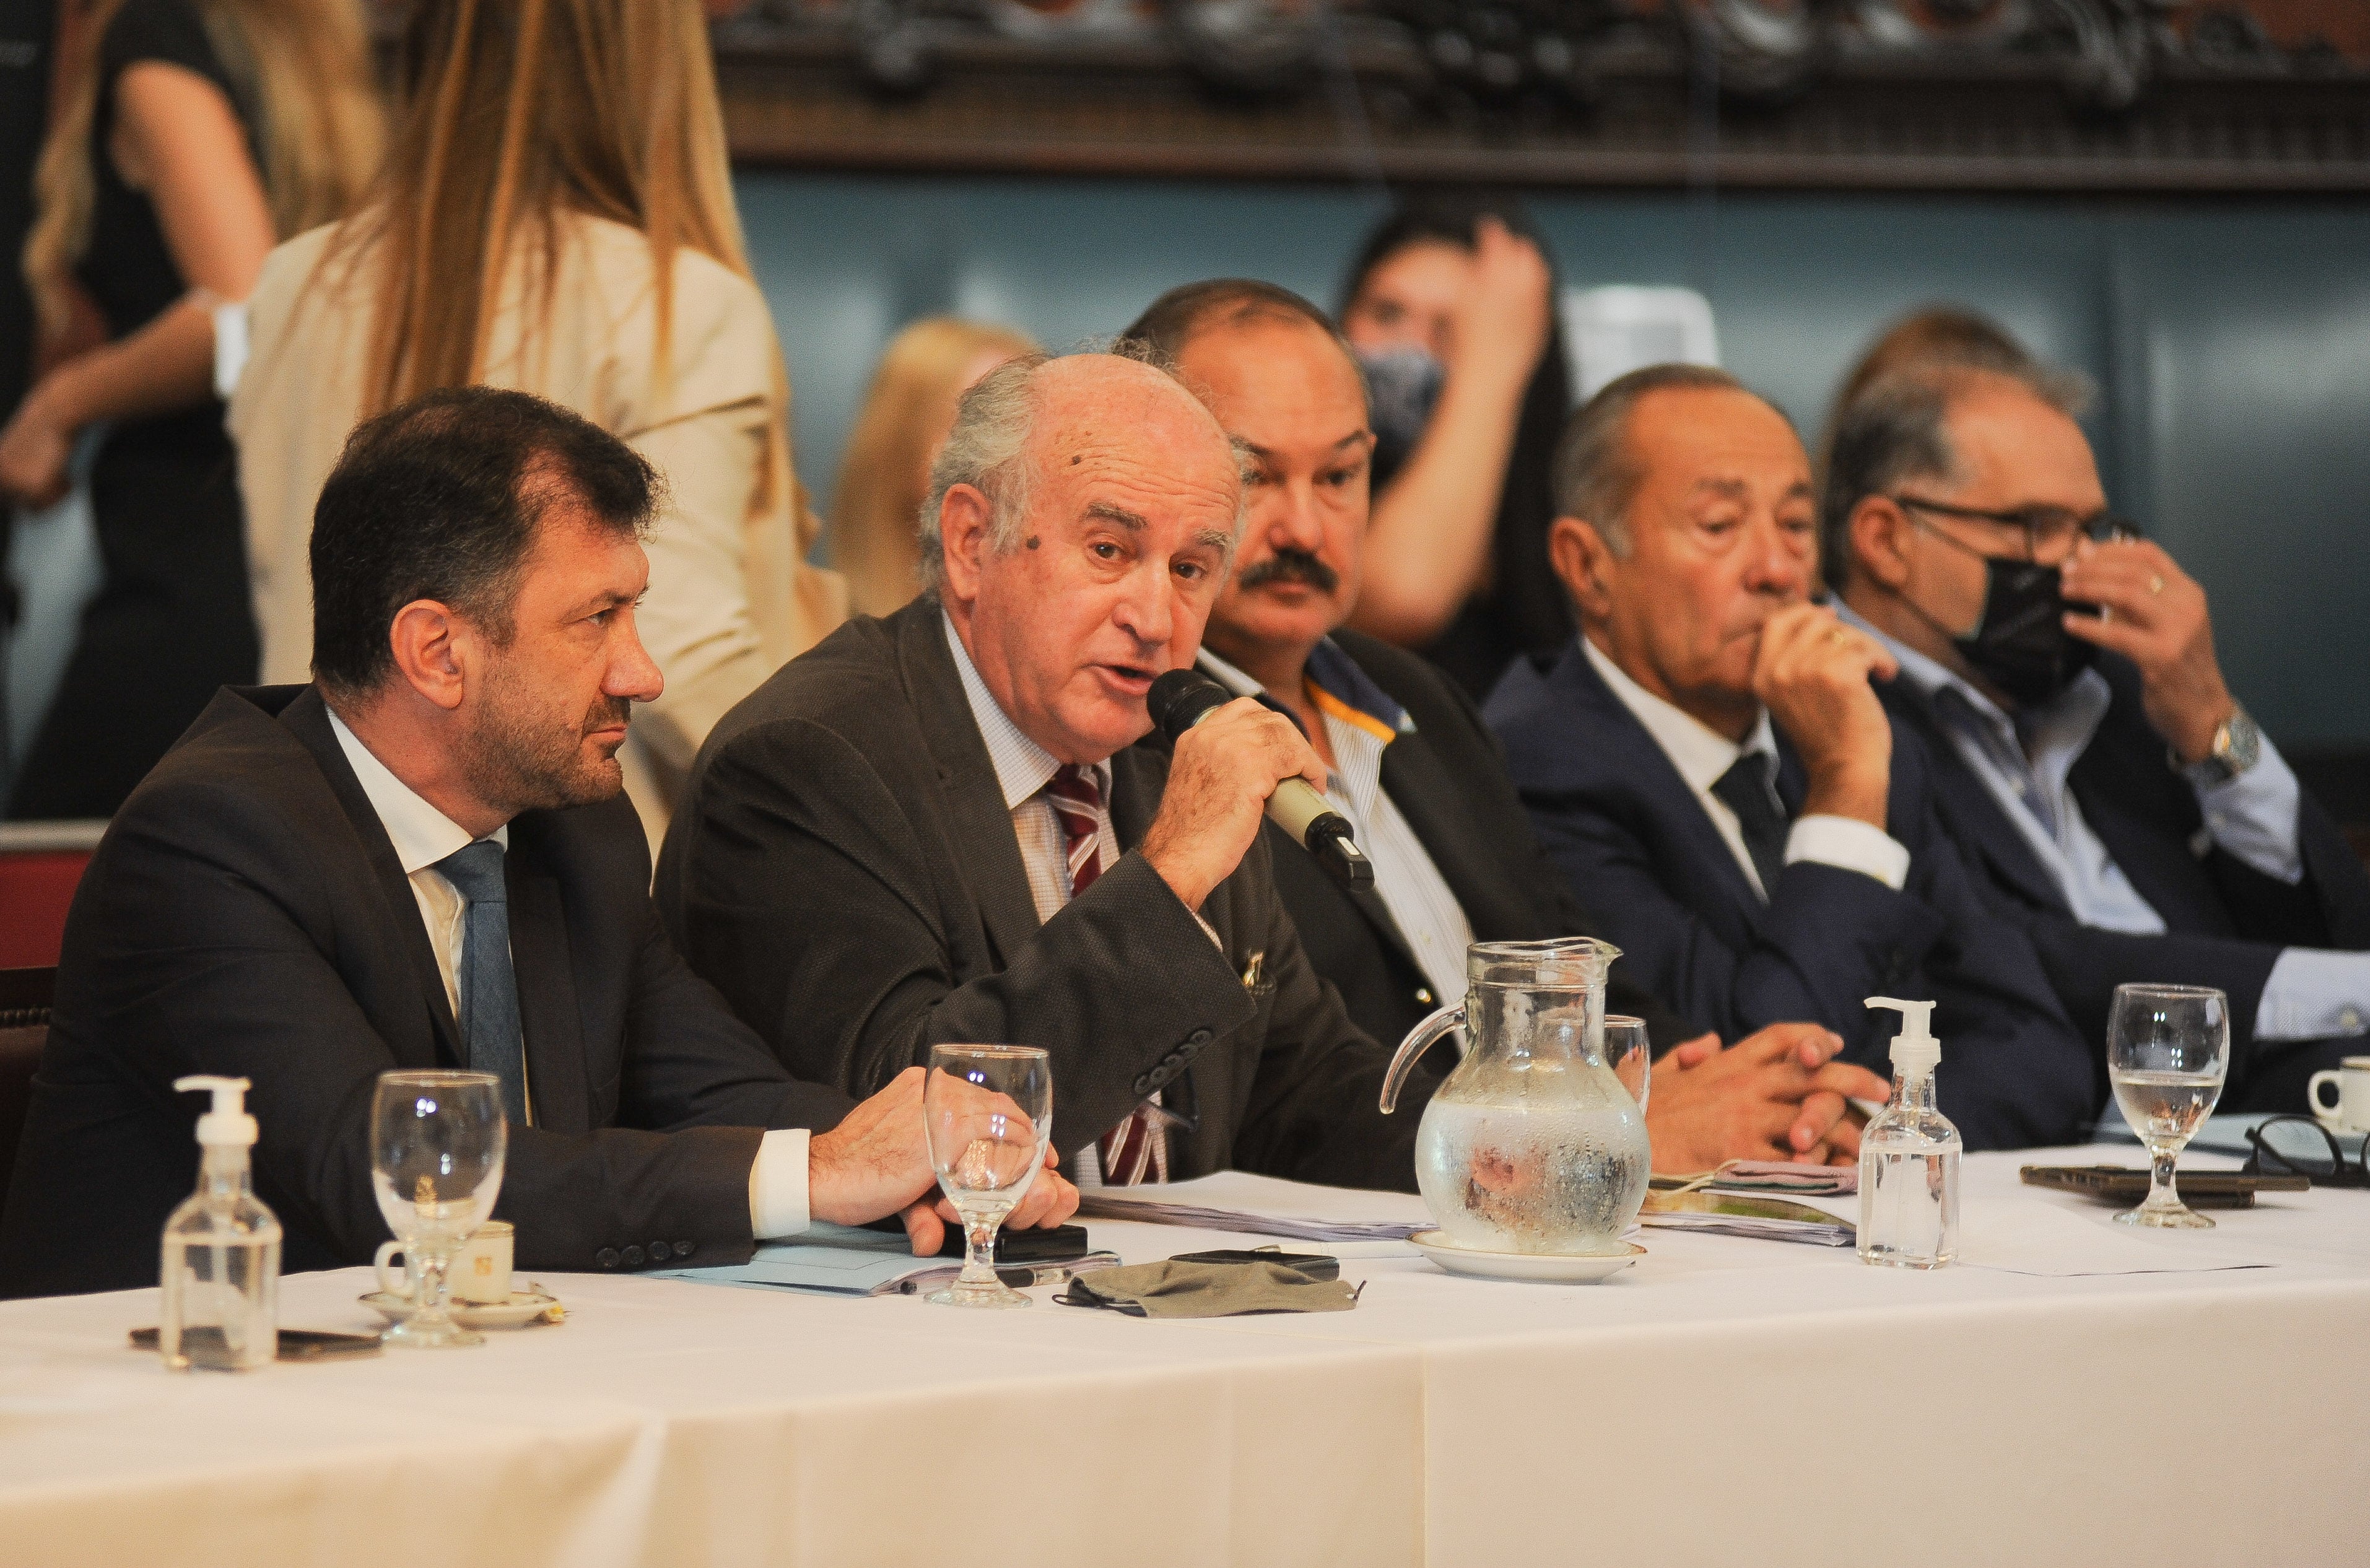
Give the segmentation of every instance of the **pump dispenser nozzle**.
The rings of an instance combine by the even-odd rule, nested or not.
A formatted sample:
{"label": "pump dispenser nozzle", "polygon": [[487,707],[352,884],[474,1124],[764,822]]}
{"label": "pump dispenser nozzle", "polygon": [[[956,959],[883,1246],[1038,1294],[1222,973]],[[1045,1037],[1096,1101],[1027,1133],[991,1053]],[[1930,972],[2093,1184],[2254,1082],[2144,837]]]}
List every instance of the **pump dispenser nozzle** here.
{"label": "pump dispenser nozzle", "polygon": [[212,1110],[198,1119],[196,1140],[208,1147],[247,1147],[256,1144],[259,1133],[256,1119],[244,1112],[243,1096],[251,1086],[248,1078],[194,1074],[174,1081],[176,1091],[210,1091],[213,1098]]}
{"label": "pump dispenser nozzle", "polygon": [[1892,1008],[1903,1014],[1903,1028],[1891,1043],[1890,1059],[1897,1072],[1913,1078],[1932,1074],[1941,1056],[1940,1043],[1931,1032],[1931,1015],[1936,1004],[1933,1000],[1908,1000],[1881,997],[1866,997],[1863,1005],[1870,1009]]}

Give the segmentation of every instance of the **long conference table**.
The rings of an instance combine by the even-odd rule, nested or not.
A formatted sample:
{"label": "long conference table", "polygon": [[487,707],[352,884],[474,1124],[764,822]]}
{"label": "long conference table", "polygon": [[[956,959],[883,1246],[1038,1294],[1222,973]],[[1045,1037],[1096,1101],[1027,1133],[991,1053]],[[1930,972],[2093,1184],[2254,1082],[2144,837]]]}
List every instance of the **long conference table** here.
{"label": "long conference table", "polygon": [[[153,1290],[0,1305],[0,1563],[15,1565],[540,1564],[1195,1563],[1942,1564],[2370,1562],[2370,1192],[2316,1190],[2221,1216],[2214,1232],[2135,1237],[2092,1201],[2017,1184],[2024,1161],[2139,1162],[2117,1147],[1967,1159],[1964,1264],[1928,1274],[1862,1267],[1850,1251],[1650,1229],[1645,1258],[1609,1285],[1578,1287],[1456,1279],[1398,1246],[1353,1245],[1342,1273],[1366,1286],[1351,1312],[1156,1322],[1056,1305],[964,1314],[906,1297],[841,1299],[614,1275],[538,1275],[569,1308],[565,1324],[493,1335],[485,1348],[176,1378],[124,1345],[127,1330],[155,1320]],[[282,1324],[363,1330],[368,1270],[286,1278]],[[1242,1236],[1098,1219],[1093,1239],[1133,1262],[1246,1241]]]}

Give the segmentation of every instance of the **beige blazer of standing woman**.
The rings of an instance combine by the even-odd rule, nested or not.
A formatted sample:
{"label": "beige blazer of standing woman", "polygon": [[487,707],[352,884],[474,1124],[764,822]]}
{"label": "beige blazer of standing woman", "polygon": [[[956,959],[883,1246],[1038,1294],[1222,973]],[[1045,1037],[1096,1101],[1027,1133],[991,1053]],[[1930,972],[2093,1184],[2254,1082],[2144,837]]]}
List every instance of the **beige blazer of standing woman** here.
{"label": "beige blazer of standing woman", "polygon": [[[514,282],[490,328],[484,384],[532,392],[571,409],[632,445],[666,477],[671,501],[649,548],[650,588],[638,617],[642,640],[666,677],[663,697],[636,712],[623,759],[629,790],[655,846],[690,763],[715,721],[775,671],[847,618],[845,581],[805,561],[818,527],[799,485],[766,505],[764,480],[777,337],[757,286],[703,253],[683,248],[673,259],[669,374],[656,375],[652,253],[639,230],[595,216],[567,217],[547,322],[527,323]],[[355,276],[314,278],[334,227],[299,235],[271,252],[249,304],[250,356],[228,409],[247,517],[250,572],[265,683],[309,681],[313,619],[308,563],[310,521],[320,490],[360,413],[374,287],[367,257]]]}

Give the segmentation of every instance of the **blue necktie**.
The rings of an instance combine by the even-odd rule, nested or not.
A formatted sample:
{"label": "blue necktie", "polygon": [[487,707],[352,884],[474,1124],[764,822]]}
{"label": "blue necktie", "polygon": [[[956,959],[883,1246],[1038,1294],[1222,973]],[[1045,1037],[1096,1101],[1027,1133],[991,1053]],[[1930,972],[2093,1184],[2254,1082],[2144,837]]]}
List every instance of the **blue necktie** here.
{"label": "blue necktie", "polygon": [[460,1024],[469,1068],[499,1075],[505,1113],[513,1128],[526,1125],[523,1039],[510,945],[502,845],[490,838],[470,844],[433,866],[465,897],[464,946],[459,966]]}

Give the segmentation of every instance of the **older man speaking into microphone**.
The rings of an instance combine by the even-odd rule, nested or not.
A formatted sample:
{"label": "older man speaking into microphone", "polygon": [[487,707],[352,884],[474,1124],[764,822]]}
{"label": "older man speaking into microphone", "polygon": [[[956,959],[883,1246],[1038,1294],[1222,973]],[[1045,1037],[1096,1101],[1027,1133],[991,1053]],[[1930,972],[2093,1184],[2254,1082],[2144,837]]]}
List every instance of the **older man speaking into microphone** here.
{"label": "older man speaking into microphone", "polygon": [[1019,1042],[1050,1049],[1056,1089],[1055,1144],[1080,1179],[1115,1184],[1240,1169],[1328,1183],[1412,1189],[1415,1114],[1376,1111],[1386,1058],[1310,968],[1275,891],[1261,813],[1283,780],[1324,784],[1323,767],[1292,722],[1248,698],[1230,701],[1171,740],[1154,729],[1146,700],[1157,677],[1191,664],[1234,548],[1243,502],[1237,455],[1213,416],[1165,370],[1122,353],[1008,363],[966,394],[924,505],[924,596],[885,619],[858,619],[786,668],[726,717],[702,750],[661,859],[661,911],[696,966],[794,1068],[857,1091],[885,1083],[940,1042]]}

